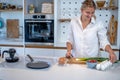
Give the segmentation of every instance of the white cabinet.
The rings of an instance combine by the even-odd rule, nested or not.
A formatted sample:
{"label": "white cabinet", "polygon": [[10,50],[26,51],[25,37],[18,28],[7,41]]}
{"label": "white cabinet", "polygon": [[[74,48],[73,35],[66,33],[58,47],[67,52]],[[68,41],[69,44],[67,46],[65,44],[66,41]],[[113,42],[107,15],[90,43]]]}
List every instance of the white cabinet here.
{"label": "white cabinet", "polygon": [[[100,54],[101,57],[109,58],[109,53],[104,51],[101,51]],[[114,51],[117,57],[117,60],[119,60],[119,51]]]}
{"label": "white cabinet", "polygon": [[50,57],[61,57],[65,56],[66,52],[66,49],[51,49],[47,48],[49,49],[45,48],[25,48],[25,55],[30,54],[32,56],[37,56]]}
{"label": "white cabinet", "polygon": [[54,56],[54,50],[53,49],[41,48],[25,48],[25,53],[24,51],[25,55],[30,54],[32,56],[46,56],[49,57],[47,56],[52,57]]}
{"label": "white cabinet", "polygon": [[[53,9],[52,11],[53,7],[52,5],[51,9],[52,8],[50,12],[44,12],[46,13],[42,12],[43,7],[42,4],[45,3],[49,3],[53,4],[53,1],[55,0],[24,0],[25,5],[24,10],[26,14],[37,14],[35,13],[39,14],[37,13],[41,14],[39,13],[43,14],[47,14],[45,13],[49,14],[53,14]],[[33,12],[30,13],[30,5],[33,5]],[[46,9],[48,8],[47,6]]]}
{"label": "white cabinet", "polygon": [[54,56],[57,57],[64,57],[67,51],[65,50],[67,49],[54,49]]}
{"label": "white cabinet", "polygon": [[10,48],[14,48],[16,50],[16,54],[19,56],[24,56],[24,48],[22,47],[10,47],[0,46],[1,53],[5,50],[9,50]]}
{"label": "white cabinet", "polygon": [[[14,0],[0,0],[0,4],[1,2],[3,6],[3,3],[5,7],[5,4],[7,8],[3,7],[5,8],[2,7],[0,10],[0,18],[4,19],[3,20],[3,23],[4,27],[0,28],[0,37],[2,40],[2,42],[0,44],[4,43],[5,45],[4,41],[5,43],[5,41],[14,43],[14,39],[12,42],[12,38],[10,41],[10,37],[8,41],[7,35],[7,31],[8,33],[7,28],[7,20],[9,19],[13,20],[14,19],[18,20],[19,24],[19,26],[16,26],[19,28],[17,29],[19,33],[18,34],[19,39],[18,37],[15,42],[18,42],[16,41],[20,42],[19,41],[22,42],[23,42],[23,27],[24,23],[23,16],[23,0],[16,0],[18,1]],[[10,9],[13,8],[9,6],[13,6],[14,8],[15,9]],[[20,40],[17,40],[18,39]]]}
{"label": "white cabinet", "polygon": [[[55,13],[54,18],[55,16],[54,20],[55,18],[55,46],[59,46],[64,47],[66,46],[66,42],[65,44],[66,41],[69,24],[69,23],[72,17],[73,18],[79,16],[81,12],[80,11],[81,3],[85,0],[54,0],[54,4],[55,8],[54,9]],[[100,18],[104,23],[106,28],[109,30],[109,27],[111,16],[114,15],[115,20],[118,21],[117,37],[114,44],[112,46],[113,49],[119,49],[120,47],[120,27],[119,29],[120,23],[120,8],[119,10],[120,3],[119,5],[120,1],[120,0],[114,0],[114,4],[115,8],[111,8],[107,6],[108,7],[98,8],[97,9],[95,13],[96,17],[96,19]],[[110,3],[108,1],[110,0],[105,0],[107,1],[106,4]]]}

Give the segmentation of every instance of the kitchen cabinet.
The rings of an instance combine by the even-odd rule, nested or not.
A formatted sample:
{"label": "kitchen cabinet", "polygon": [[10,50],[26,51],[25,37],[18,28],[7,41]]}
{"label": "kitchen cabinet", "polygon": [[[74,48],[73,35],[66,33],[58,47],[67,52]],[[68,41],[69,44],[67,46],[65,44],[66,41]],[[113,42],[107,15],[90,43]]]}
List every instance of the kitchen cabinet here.
{"label": "kitchen cabinet", "polygon": [[65,56],[66,52],[66,49],[54,49],[50,48],[52,49],[48,48],[25,48],[25,52],[24,50],[25,54],[25,55],[30,54],[32,56],[38,56],[51,57],[61,57]]}
{"label": "kitchen cabinet", "polygon": [[[80,9],[81,3],[85,0],[73,0],[75,1],[71,0],[55,0],[54,2],[55,10],[54,8],[55,12],[54,14],[55,19],[54,17],[55,23],[55,46],[59,46],[64,47],[66,46],[66,42],[65,44],[67,38],[67,34],[68,30],[67,32],[69,25],[69,23],[72,17],[73,18],[79,16],[81,12],[80,13]],[[114,0],[114,7],[109,7],[107,6],[109,2],[108,1],[110,0],[106,0],[106,4],[105,4],[106,6],[102,8],[99,8],[97,7],[95,14],[97,20],[99,18],[100,19],[104,22],[106,29],[109,30],[110,24],[109,26],[110,22],[110,19],[113,14],[115,19],[118,23],[116,34],[117,33],[115,40],[115,42],[116,43],[112,44],[112,48],[114,49],[118,49],[119,51],[120,47],[119,48],[120,44],[120,27],[119,29],[120,21],[120,11],[119,6],[120,6],[119,2],[120,2],[119,0]]]}
{"label": "kitchen cabinet", "polygon": [[[1,53],[5,50],[9,50],[10,48],[14,48],[16,51],[16,56],[19,56],[17,57],[22,56],[23,58],[24,54],[24,48],[22,47],[14,47],[10,46],[12,47],[8,46],[10,47],[6,46],[0,46],[0,49]],[[9,54],[5,54],[5,57],[9,56],[7,55]]]}
{"label": "kitchen cabinet", "polygon": [[21,12],[23,10],[21,9],[22,10],[12,9],[14,10],[9,9],[7,10],[0,10],[0,12]]}
{"label": "kitchen cabinet", "polygon": [[[101,57],[109,58],[109,53],[104,51],[100,51],[100,53],[99,53]],[[119,51],[114,51],[117,57],[117,60],[120,60],[119,53]]]}
{"label": "kitchen cabinet", "polygon": [[54,49],[54,57],[64,57],[66,55],[67,49]]}
{"label": "kitchen cabinet", "polygon": [[[43,8],[42,4],[45,3],[51,3],[52,10],[51,8],[52,12],[54,8],[53,7],[53,2],[55,1],[51,0],[24,0],[24,7],[25,5],[24,9],[24,13],[27,14],[46,14],[44,13],[42,13],[42,6]],[[30,8],[30,5],[33,5],[34,9],[35,10],[31,13],[29,12]],[[52,14],[54,13],[45,13],[47,14]]]}
{"label": "kitchen cabinet", "polygon": [[54,55],[54,49],[44,48],[25,48],[24,53],[26,54],[24,55],[30,54],[32,56],[40,56],[53,57]]}
{"label": "kitchen cabinet", "polygon": [[[16,41],[20,42],[20,46],[22,42],[23,44],[23,26],[24,22],[23,21],[23,0],[16,0],[18,1],[14,0],[8,0],[10,1],[6,0],[0,0],[0,2],[4,7],[3,6],[0,10],[0,16],[3,20],[4,27],[0,28],[0,34],[1,32],[0,36],[1,40],[0,44],[7,43],[5,44],[10,43],[12,43],[12,45],[17,45],[15,44],[16,42]],[[10,30],[11,33],[11,29],[14,33],[13,29],[15,28],[9,28],[8,30],[7,25],[8,25],[7,22],[8,19],[14,20],[15,19],[19,20],[18,23],[19,25],[16,26],[17,29],[15,34],[14,32],[15,35],[17,32],[17,37],[15,38],[12,37],[12,38],[9,37],[6,35],[10,33],[6,32]],[[15,40],[15,43],[14,42]]]}

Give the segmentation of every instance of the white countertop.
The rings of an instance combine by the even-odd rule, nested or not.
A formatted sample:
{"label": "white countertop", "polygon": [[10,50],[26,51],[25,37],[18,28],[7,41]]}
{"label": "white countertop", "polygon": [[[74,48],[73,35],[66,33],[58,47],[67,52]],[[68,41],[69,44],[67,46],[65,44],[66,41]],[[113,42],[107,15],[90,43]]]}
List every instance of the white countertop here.
{"label": "white countertop", "polygon": [[[17,63],[10,63],[10,65],[12,64],[13,67],[10,66],[9,68],[7,65],[7,63],[2,66],[4,67],[0,67],[0,80],[120,80],[120,76],[119,78],[120,72],[120,63],[114,64],[111,68],[110,70],[104,71],[100,71],[92,69],[87,68],[85,65],[79,64],[70,64],[62,65],[58,65],[58,63],[56,63],[52,64],[49,68],[45,69],[32,69],[26,68],[25,63],[19,63],[19,64]],[[20,67],[20,65],[22,66],[24,67]]]}
{"label": "white countertop", "polygon": [[15,39],[13,38],[14,39],[10,38],[12,39],[8,38],[1,38],[0,44],[13,45],[23,45],[23,39],[21,38],[16,39],[18,38]]}

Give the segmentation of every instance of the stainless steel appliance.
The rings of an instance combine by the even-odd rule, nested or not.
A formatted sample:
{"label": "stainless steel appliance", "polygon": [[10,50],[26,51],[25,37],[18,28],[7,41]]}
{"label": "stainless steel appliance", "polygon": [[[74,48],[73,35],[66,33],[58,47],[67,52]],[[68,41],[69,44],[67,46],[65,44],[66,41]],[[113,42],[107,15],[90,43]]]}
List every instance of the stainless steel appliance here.
{"label": "stainless steel appliance", "polygon": [[33,14],[32,19],[25,19],[25,42],[32,42],[47,43],[53,43],[54,41],[54,20],[52,19],[47,19],[46,20],[45,15],[34,15]]}

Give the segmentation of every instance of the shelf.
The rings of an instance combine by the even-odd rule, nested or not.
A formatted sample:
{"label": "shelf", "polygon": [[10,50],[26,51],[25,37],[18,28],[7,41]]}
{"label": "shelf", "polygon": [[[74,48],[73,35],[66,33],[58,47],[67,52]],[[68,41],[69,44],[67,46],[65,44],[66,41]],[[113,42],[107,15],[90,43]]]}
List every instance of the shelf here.
{"label": "shelf", "polygon": [[48,14],[53,15],[55,13],[43,13],[37,12],[39,13],[24,13],[27,14]]}
{"label": "shelf", "polygon": [[70,23],[71,19],[59,19],[60,23],[61,22],[69,21]]}
{"label": "shelf", "polygon": [[4,9],[6,10],[0,9],[0,12],[10,12],[19,11],[23,11],[23,9],[19,9],[21,10],[17,9]]}
{"label": "shelf", "polygon": [[112,7],[97,7],[97,9],[103,9],[110,10],[108,9],[115,10],[119,8],[115,6],[114,6],[110,6]]}

